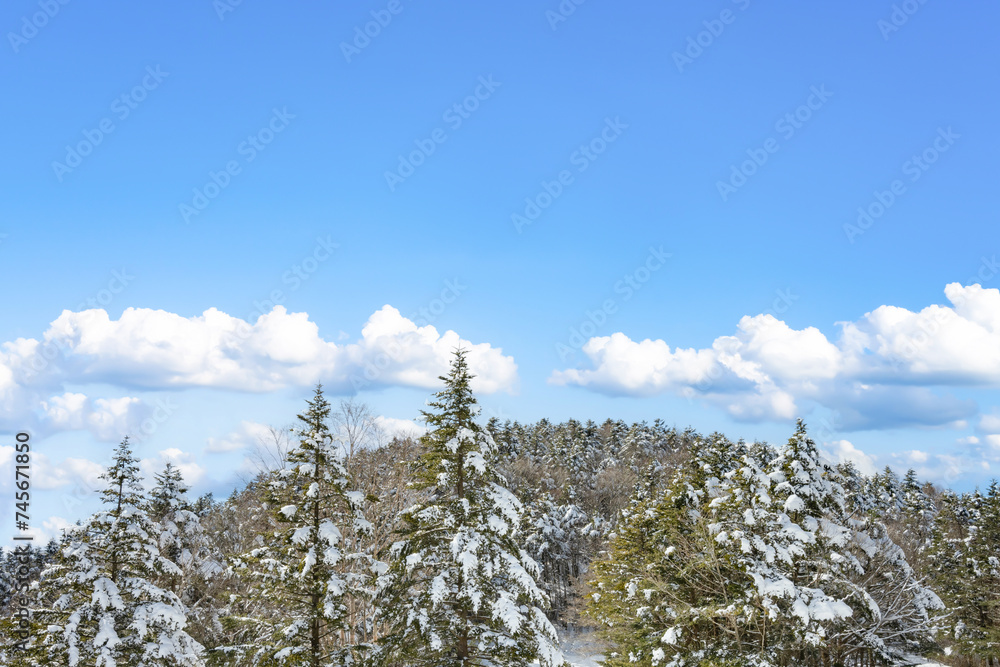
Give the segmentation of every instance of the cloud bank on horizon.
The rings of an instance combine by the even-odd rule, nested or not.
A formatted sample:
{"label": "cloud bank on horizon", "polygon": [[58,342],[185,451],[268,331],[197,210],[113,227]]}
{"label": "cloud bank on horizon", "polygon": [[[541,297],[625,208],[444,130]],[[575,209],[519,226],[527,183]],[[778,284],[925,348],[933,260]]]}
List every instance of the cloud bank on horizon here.
{"label": "cloud bank on horizon", "polygon": [[840,322],[840,337],[834,342],[814,326],[796,330],[769,314],[742,317],[734,334],[717,337],[708,348],[672,348],[665,340],[633,340],[623,333],[591,338],[583,348],[593,368],[556,370],[549,379],[552,384],[576,386],[611,395],[642,396],[671,392],[714,405],[740,421],[791,420],[818,404],[837,413],[841,430],[883,429],[904,426],[960,426],[979,412],[974,400],[957,398],[947,391],[959,387],[1000,387],[1000,290],[950,283],[944,290],[950,306],[930,305],[917,312],[886,304],[851,322]]}
{"label": "cloud bank on horizon", "polygon": [[[957,439],[954,452],[930,454],[914,448],[873,456],[832,432],[821,435],[826,453],[834,460],[853,462],[868,475],[889,463],[898,468],[914,467],[923,478],[954,480],[971,471],[989,472],[1000,459],[1000,412],[982,412],[974,401],[943,393],[965,387],[996,387],[1000,382],[1000,290],[950,283],[944,290],[950,306],[930,305],[916,312],[886,304],[851,322],[839,322],[840,337],[832,341],[816,327],[795,330],[771,314],[744,316],[733,334],[716,338],[707,348],[674,349],[664,340],[633,341],[624,332],[590,339],[583,348],[593,368],[554,370],[548,382],[611,395],[646,396],[673,393],[709,405],[741,421],[789,421],[819,406],[837,414],[837,431],[892,429],[907,426],[965,429],[974,421],[976,434]],[[488,342],[473,343],[451,330],[440,333],[432,326],[419,326],[388,304],[369,316],[356,341],[342,344],[327,341],[306,313],[289,313],[279,305],[252,324],[212,308],[194,318],[152,309],[129,308],[115,321],[103,310],[65,311],[37,338],[8,341],[0,346],[0,428],[35,428],[38,438],[64,431],[87,431],[98,441],[113,442],[134,430],[158,408],[136,396],[101,398],[82,393],[92,384],[135,393],[207,388],[222,392],[266,393],[323,382],[333,395],[393,387],[434,389],[456,346],[468,349],[477,393],[517,392],[519,381],[516,360]],[[147,454],[141,468],[148,479],[168,461],[181,468],[189,484],[210,483],[202,456],[243,456],[242,473],[253,472],[248,453],[272,436],[273,426],[237,419],[228,433],[182,449],[172,445]],[[96,489],[103,464],[76,455],[60,460],[40,452],[36,457],[36,485],[43,490],[62,489],[61,499],[72,498],[72,488]],[[389,433],[419,434],[422,428],[412,421],[379,416],[379,424]],[[53,514],[38,535],[54,535],[66,521]],[[13,447],[1,446],[0,462],[12,455]]]}
{"label": "cloud bank on horizon", "polygon": [[[128,390],[180,390],[197,387],[246,392],[267,392],[322,383],[337,395],[389,387],[435,388],[455,347],[467,348],[477,393],[518,392],[519,380],[516,360],[488,342],[472,343],[450,330],[440,333],[431,325],[419,326],[388,304],[369,316],[357,341],[343,344],[325,340],[306,312],[290,313],[280,305],[251,323],[212,308],[195,317],[144,308],[129,308],[115,321],[102,309],[63,312],[39,338],[20,338],[0,345],[0,424],[24,426],[26,421],[42,431],[89,430],[98,440],[115,440],[155,410],[137,397],[94,398],[66,388],[98,383]],[[840,336],[833,342],[815,326],[797,330],[769,313],[741,317],[734,334],[716,337],[709,347],[681,349],[661,339],[636,341],[623,332],[590,338],[582,348],[593,367],[553,371],[548,382],[612,395],[645,396],[672,393],[715,406],[739,421],[789,421],[818,405],[837,412],[839,429],[847,431],[915,426],[961,426],[979,412],[975,401],[952,396],[950,388],[1000,386],[1000,290],[950,283],[943,291],[951,305],[930,305],[917,312],[883,304],[855,321],[839,322]],[[983,421],[1000,431],[1000,420]]]}
{"label": "cloud bank on horizon", "polygon": [[440,333],[431,325],[419,326],[387,304],[368,318],[357,341],[345,345],[325,340],[307,313],[290,313],[279,305],[252,324],[213,308],[194,318],[146,308],[129,308],[115,321],[102,309],[63,311],[38,340],[21,338],[0,344],[0,424],[23,429],[29,425],[44,433],[65,430],[89,430],[98,440],[116,440],[154,413],[155,407],[134,396],[92,399],[83,393],[65,390],[67,386],[102,384],[129,390],[180,390],[199,387],[234,391],[269,392],[293,386],[309,386],[321,382],[334,394],[353,394],[360,390],[393,387],[433,388],[439,384],[438,377],[446,372],[453,349],[467,348],[475,391],[486,394],[518,391],[518,373],[513,358],[487,343],[472,343],[451,330]]}

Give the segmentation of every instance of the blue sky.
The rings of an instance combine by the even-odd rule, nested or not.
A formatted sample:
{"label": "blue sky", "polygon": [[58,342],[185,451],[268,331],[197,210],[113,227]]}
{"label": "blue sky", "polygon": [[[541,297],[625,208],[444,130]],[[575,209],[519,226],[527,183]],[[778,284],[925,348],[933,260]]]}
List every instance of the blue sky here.
{"label": "blue sky", "polygon": [[415,420],[455,344],[469,346],[486,415],[515,418],[655,420],[752,439],[785,440],[801,415],[832,454],[873,466],[915,467],[930,479],[962,489],[984,483],[1000,468],[1000,300],[995,219],[1000,134],[995,131],[996,5],[968,2],[807,4],[720,1],[689,6],[573,0],[495,5],[383,1],[354,4],[219,2],[116,4],[18,0],[0,9],[3,108],[0,274],[5,296],[0,323],[0,458],[9,463],[14,433],[28,428],[38,449],[37,527],[46,535],[93,507],[93,498],[66,503],[123,435],[156,424],[136,445],[150,471],[168,459],[186,465],[196,492],[228,493],[260,425],[289,423],[317,379],[346,397],[370,369],[358,396],[391,420]]}

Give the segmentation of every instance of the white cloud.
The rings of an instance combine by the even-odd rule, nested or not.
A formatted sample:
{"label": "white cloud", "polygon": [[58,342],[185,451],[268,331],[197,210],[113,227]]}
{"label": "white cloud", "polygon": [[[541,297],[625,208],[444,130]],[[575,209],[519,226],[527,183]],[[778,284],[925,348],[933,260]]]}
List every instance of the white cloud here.
{"label": "white cloud", "polygon": [[910,462],[920,464],[926,463],[930,457],[929,453],[919,450],[909,450],[901,453],[900,455]]}
{"label": "white cloud", "polygon": [[42,539],[46,542],[50,539],[54,538],[58,540],[64,531],[72,529],[75,525],[73,522],[69,521],[62,517],[56,516],[51,516],[48,520],[43,520],[41,534]]}
{"label": "white cloud", "polygon": [[105,472],[105,467],[88,459],[70,457],[58,462],[53,461],[43,453],[35,451],[32,456],[33,472],[33,486],[39,489],[46,490],[62,488],[75,484],[86,490],[100,489],[103,485],[99,477]]}
{"label": "white cloud", "polygon": [[982,415],[979,424],[979,430],[985,433],[992,434],[1000,433],[1000,416],[993,414]]}
{"label": "white cloud", "polygon": [[934,391],[931,387],[1000,386],[1000,291],[974,285],[965,288],[955,282],[944,288],[951,307],[932,305],[918,312],[883,305],[854,322],[840,323],[841,335],[835,343],[813,326],[798,331],[770,315],[744,316],[733,335],[717,337],[708,348],[672,349],[664,340],[633,341],[622,333],[589,339],[582,348],[591,368],[556,370],[549,379],[554,384],[575,385],[610,394],[641,396],[671,392],[717,405],[739,420],[789,420],[817,403],[838,413],[843,429],[882,428],[905,425],[958,427],[977,411],[974,402]]}
{"label": "white cloud", "polygon": [[411,420],[381,416],[377,416],[375,420],[378,425],[386,434],[389,438],[396,437],[418,437],[426,432],[427,428]]}
{"label": "white cloud", "polygon": [[162,473],[167,463],[171,463],[178,469],[182,476],[185,485],[190,488],[199,483],[205,477],[205,469],[196,462],[194,454],[175,448],[168,448],[158,452],[158,456],[140,460],[139,467],[144,479],[144,486],[148,489],[152,489],[155,484],[155,475]]}
{"label": "white cloud", "polygon": [[251,324],[213,308],[191,318],[160,310],[129,308],[115,321],[102,308],[79,312],[63,311],[38,340],[22,338],[0,344],[0,425],[30,425],[41,430],[89,430],[102,439],[118,439],[152,413],[152,408],[133,397],[90,399],[83,393],[65,391],[67,385],[105,384],[142,389],[175,389],[199,387],[266,392],[292,386],[308,386],[320,381],[336,393],[396,386],[434,388],[449,367],[454,348],[466,348],[475,391],[485,393],[518,391],[517,364],[489,343],[474,344],[451,330],[440,333],[432,326],[419,327],[388,304],[370,316],[356,342],[340,343],[325,340],[306,313],[289,313],[280,305]]}
{"label": "white cloud", "polygon": [[78,382],[104,382],[155,389],[191,387],[212,387],[253,391],[269,391],[289,386],[307,386],[319,381],[339,387],[400,385],[427,388],[438,385],[437,376],[447,370],[454,348],[467,348],[470,368],[477,376],[478,392],[514,391],[517,383],[516,363],[488,343],[474,344],[450,330],[440,334],[433,326],[419,327],[388,304],[370,316],[358,341],[342,345],[324,340],[306,313],[289,313],[280,305],[251,324],[213,308],[191,318],[160,310],[127,308],[119,320],[112,320],[102,308],[80,312],[64,311],[43,335],[50,348],[58,350],[58,357],[46,365],[36,360],[46,348],[37,341],[20,339],[5,346],[4,364],[13,383],[19,374],[34,378],[29,369],[41,365],[39,373],[48,379]]}
{"label": "white cloud", "polygon": [[49,518],[42,521],[40,526],[36,523],[32,525],[30,529],[19,533],[20,535],[33,537],[32,546],[39,547],[43,547],[52,539],[58,540],[61,536],[63,531],[75,527],[74,523],[69,521],[62,517],[56,516],[50,516]]}
{"label": "white cloud", "polygon": [[869,455],[857,448],[850,442],[846,440],[838,440],[825,444],[824,450],[828,458],[838,463],[844,463],[849,462],[853,463],[862,474],[870,476],[878,472],[878,468],[875,462],[875,457]]}
{"label": "white cloud", "polygon": [[125,434],[134,432],[151,411],[139,398],[131,397],[89,399],[86,395],[79,393],[66,393],[41,402],[41,408],[51,428],[58,430],[90,430],[99,440],[106,441],[118,440]]}
{"label": "white cloud", "polygon": [[221,438],[208,438],[205,452],[220,453],[237,451],[245,449],[267,439],[271,431],[271,427],[265,424],[249,421],[242,421],[238,428]]}

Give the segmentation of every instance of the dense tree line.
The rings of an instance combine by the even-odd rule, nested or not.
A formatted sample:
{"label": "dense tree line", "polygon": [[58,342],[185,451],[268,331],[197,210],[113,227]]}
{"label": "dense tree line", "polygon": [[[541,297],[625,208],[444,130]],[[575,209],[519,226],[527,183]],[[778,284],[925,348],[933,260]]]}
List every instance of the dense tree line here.
{"label": "dense tree line", "polygon": [[1000,487],[960,495],[919,481],[912,470],[901,478],[888,468],[872,477],[825,460],[801,422],[788,442],[778,447],[672,428],[661,421],[629,425],[619,421],[522,424],[494,419],[481,426],[464,353],[460,351],[423,416],[429,430],[422,438],[385,438],[366,406],[347,401],[333,407],[318,386],[293,430],[276,429],[256,453],[259,472],[222,503],[208,495],[191,501],[179,471],[169,464],[143,489],[129,439],[122,441],[104,475],[103,509],[26,559],[32,582],[30,640],[18,646],[12,594],[20,563],[8,551],[0,561],[1,665],[495,665],[562,665],[557,629],[594,629],[605,639],[607,665],[722,666],[905,664],[907,656],[926,655],[955,666],[1000,666]]}

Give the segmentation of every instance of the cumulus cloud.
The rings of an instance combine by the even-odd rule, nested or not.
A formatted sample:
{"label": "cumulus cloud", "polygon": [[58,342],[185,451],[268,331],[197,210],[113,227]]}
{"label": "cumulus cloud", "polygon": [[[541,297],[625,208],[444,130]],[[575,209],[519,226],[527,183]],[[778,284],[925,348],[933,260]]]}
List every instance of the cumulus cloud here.
{"label": "cumulus cloud", "polygon": [[158,456],[142,459],[139,464],[140,471],[144,479],[144,486],[148,489],[152,489],[155,484],[155,475],[162,473],[167,463],[172,463],[181,473],[185,485],[190,488],[199,483],[205,477],[205,469],[196,462],[194,454],[175,448],[168,448],[158,452]]}
{"label": "cumulus cloud", "polygon": [[986,414],[981,417],[979,424],[979,430],[984,433],[989,434],[995,434],[1000,433],[1000,416],[993,414]]}
{"label": "cumulus cloud", "polygon": [[271,438],[273,428],[265,424],[245,420],[233,431],[221,438],[208,438],[205,451],[211,453],[220,453],[240,451]]}
{"label": "cumulus cloud", "polygon": [[865,453],[847,440],[838,440],[826,444],[823,448],[824,452],[829,459],[837,463],[853,463],[862,474],[870,476],[875,474],[878,470],[874,457]]}
{"label": "cumulus cloud", "polygon": [[[87,459],[71,457],[55,462],[43,452],[36,449],[31,452],[31,487],[38,490],[50,490],[64,488],[75,483],[89,489],[97,488],[100,484],[98,477],[104,472],[104,467]],[[0,446],[0,469],[13,469],[14,446]],[[0,488],[12,487],[13,474],[9,478],[0,479]]]}
{"label": "cumulus cloud", "polygon": [[992,463],[1000,464],[1000,417],[995,409],[992,413],[983,415],[980,419],[978,426],[979,437],[970,435],[965,441],[966,449],[973,450],[983,459]]}
{"label": "cumulus cloud", "polygon": [[72,529],[76,524],[60,516],[50,516],[49,518],[42,521],[40,525],[35,524],[28,530],[20,534],[26,536],[30,536],[34,538],[33,546],[43,546],[53,539],[59,540],[65,530]]}
{"label": "cumulus cloud", "polygon": [[[286,387],[311,385],[321,380],[340,389],[398,385],[426,388],[437,386],[437,376],[447,369],[454,348],[467,348],[470,367],[475,374],[478,392],[514,391],[517,379],[516,364],[499,349],[461,339],[453,330],[440,333],[432,326],[419,327],[388,304],[370,316],[358,341],[342,345],[324,340],[306,313],[289,313],[280,305],[251,324],[213,308],[194,318],[159,310],[129,308],[115,321],[102,308],[78,312],[63,311],[44,334],[44,342],[20,339],[5,345],[0,383],[13,384],[34,375],[33,371],[64,381],[103,382],[148,389],[211,387],[264,392]],[[56,349],[55,358],[44,364],[45,349]]]}
{"label": "cumulus cloud", "polygon": [[89,399],[85,394],[65,391],[68,385],[100,384],[147,390],[164,390],[203,387],[264,393],[291,386],[309,386],[321,380],[331,391],[344,393],[395,386],[429,389],[439,384],[438,377],[447,371],[454,348],[466,348],[475,391],[488,394],[500,391],[517,392],[517,367],[513,359],[488,343],[472,343],[450,330],[441,333],[434,326],[419,326],[388,305],[373,313],[362,329],[360,338],[352,342],[326,341],[306,313],[290,313],[280,305],[251,324],[213,308],[191,318],[161,310],[128,307],[116,321],[105,310],[63,311],[38,340],[22,338],[0,344],[0,426],[22,424],[30,417],[38,419],[32,425],[51,430],[88,429],[101,439],[117,439],[153,412],[135,397]]}
{"label": "cumulus cloud", "polygon": [[43,453],[35,451],[32,458],[33,468],[33,486],[41,490],[47,490],[63,488],[74,485],[86,490],[91,490],[103,487],[103,483],[99,478],[105,471],[105,467],[88,459],[70,457],[56,463]]}
{"label": "cumulus cloud", "polygon": [[138,398],[126,397],[107,399],[100,398],[92,400],[82,393],[66,393],[41,402],[41,409],[50,426],[57,430],[88,430],[94,434],[97,439],[104,441],[119,439],[123,434],[135,431],[144,419],[151,413],[151,409]]}
{"label": "cumulus cloud", "polygon": [[805,411],[810,405],[820,405],[837,412],[842,429],[851,430],[905,426],[956,426],[976,414],[976,403],[941,392],[940,387],[1000,386],[1000,291],[975,285],[964,287],[954,282],[944,289],[950,306],[931,305],[917,312],[893,306],[881,306],[853,322],[841,322],[839,339],[831,340],[817,328],[794,329],[770,314],[742,317],[732,335],[718,337],[706,348],[672,348],[663,340],[634,341],[622,333],[588,339],[582,349],[591,367],[555,371],[549,379],[554,384],[579,386],[612,395],[646,396],[670,392],[705,401],[725,409],[733,418],[744,421],[787,420]]}
{"label": "cumulus cloud", "polygon": [[388,438],[397,437],[419,437],[427,431],[426,427],[418,424],[412,420],[381,416],[377,416],[375,420],[378,426],[384,431]]}

